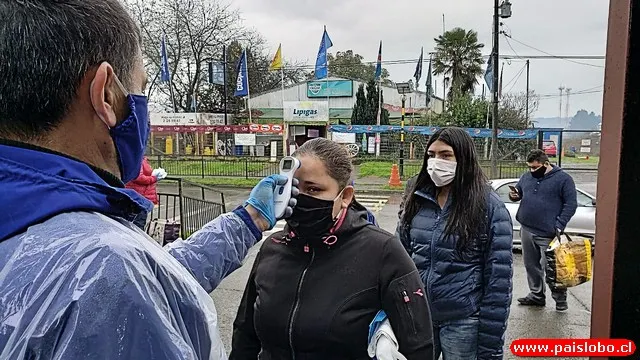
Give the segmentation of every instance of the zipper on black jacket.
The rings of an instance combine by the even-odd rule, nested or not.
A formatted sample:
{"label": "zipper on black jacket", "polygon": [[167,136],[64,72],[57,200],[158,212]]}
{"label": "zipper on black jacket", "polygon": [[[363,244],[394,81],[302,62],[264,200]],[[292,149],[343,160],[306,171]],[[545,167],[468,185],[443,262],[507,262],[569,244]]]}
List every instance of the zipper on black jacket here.
{"label": "zipper on black jacket", "polygon": [[415,336],[416,334],[417,336],[417,330],[415,326],[415,320],[412,312],[410,303],[411,301],[408,294],[406,290],[403,290],[401,293],[403,300],[404,305],[407,310],[412,327]]}
{"label": "zipper on black jacket", "polygon": [[437,210],[436,224],[434,228],[434,233],[430,240],[430,257],[431,255],[430,264],[430,268],[427,274],[427,280],[425,284],[425,289],[427,292],[428,298],[430,301],[434,298],[431,295],[432,291],[431,290],[431,275],[434,269],[433,263],[434,261],[434,247],[437,240],[435,234],[437,231],[440,224],[442,214],[442,210]]}
{"label": "zipper on black jacket", "polygon": [[[300,295],[305,277],[308,270],[312,264],[315,257],[315,253],[314,249],[311,249],[311,258],[307,266],[303,271],[299,281],[296,293],[295,300],[291,312],[289,324],[289,343],[291,351],[292,359],[296,360],[295,359],[295,351],[293,343],[293,329],[296,315],[299,309],[299,303]],[[307,248],[305,245],[305,253]]]}

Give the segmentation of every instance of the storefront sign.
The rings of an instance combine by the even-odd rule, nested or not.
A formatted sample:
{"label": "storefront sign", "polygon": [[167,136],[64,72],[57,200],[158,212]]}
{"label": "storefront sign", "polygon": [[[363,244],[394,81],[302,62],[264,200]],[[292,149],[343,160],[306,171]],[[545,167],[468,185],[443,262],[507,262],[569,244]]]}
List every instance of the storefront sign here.
{"label": "storefront sign", "polygon": [[256,135],[254,134],[234,134],[234,141],[236,146],[241,146],[239,145],[248,146],[255,146],[256,144]]}
{"label": "storefront sign", "polygon": [[328,102],[324,101],[284,101],[284,121],[287,122],[305,121],[314,122],[329,122],[329,113]]}
{"label": "storefront sign", "polygon": [[151,125],[151,132],[179,133],[214,133],[212,132],[221,133],[250,133],[249,126],[245,125],[209,126],[202,125],[192,126],[155,126]]}
{"label": "storefront sign", "polygon": [[206,125],[184,126],[163,126],[151,125],[151,132],[177,133],[237,133],[276,134],[282,134],[284,127],[280,124],[254,124],[250,125],[212,125],[214,126]]}
{"label": "storefront sign", "polygon": [[[179,126],[216,125],[225,125],[225,114],[211,113],[150,113],[150,121],[152,126]],[[233,120],[233,116],[228,113],[227,120],[230,124]]]}
{"label": "storefront sign", "polygon": [[[199,113],[199,124],[204,125],[225,125],[225,114],[213,113]],[[232,114],[227,114],[227,122],[232,123],[234,118]]]}
{"label": "storefront sign", "polygon": [[273,134],[280,134],[282,133],[284,128],[283,125],[279,124],[252,124],[248,126],[250,127],[249,128],[252,133]]}
{"label": "storefront sign", "polygon": [[198,114],[194,113],[150,113],[150,121],[152,126],[190,126],[199,125],[198,120]]}
{"label": "storefront sign", "polygon": [[328,81],[311,81],[307,82],[307,97],[310,98],[343,97],[353,97],[353,81],[349,80],[330,80]]}
{"label": "storefront sign", "polygon": [[332,135],[332,140],[335,142],[344,144],[355,143],[356,143],[356,134],[354,133],[343,133],[333,132]]}

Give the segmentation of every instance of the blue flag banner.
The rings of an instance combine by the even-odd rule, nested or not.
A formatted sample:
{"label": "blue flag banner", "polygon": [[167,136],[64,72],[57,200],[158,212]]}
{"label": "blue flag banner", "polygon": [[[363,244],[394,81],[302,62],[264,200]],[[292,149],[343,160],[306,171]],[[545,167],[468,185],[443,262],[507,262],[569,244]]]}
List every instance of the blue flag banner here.
{"label": "blue flag banner", "polygon": [[249,95],[248,73],[247,64],[247,54],[245,49],[242,53],[241,57],[238,62],[237,67],[237,77],[236,88],[234,96],[239,97],[245,97]]}
{"label": "blue flag banner", "polygon": [[163,34],[161,42],[161,67],[160,71],[161,71],[160,78],[161,76],[161,82],[170,82],[170,72],[169,68],[167,52],[166,43],[166,36],[167,35]]}
{"label": "blue flag banner", "polygon": [[224,73],[225,71],[223,62],[217,61],[213,61],[208,63],[208,79],[209,83],[219,85],[224,85]]}
{"label": "blue flag banner", "polygon": [[418,62],[416,66],[416,71],[415,69],[414,78],[416,79],[416,83],[418,86],[422,75],[423,61],[423,49],[422,47],[421,52]]}
{"label": "blue flag banner", "polygon": [[328,77],[328,65],[327,50],[333,46],[333,44],[327,32],[325,27],[322,39],[320,45],[317,57],[315,68],[315,78],[319,80]]}
{"label": "blue flag banner", "polygon": [[426,106],[428,107],[431,101],[431,98],[434,94],[432,83],[432,62],[430,58],[426,84]]}
{"label": "blue flag banner", "polygon": [[376,68],[375,74],[375,78],[376,80],[380,80],[382,73],[382,63],[381,65],[382,59],[382,41],[380,41],[379,51],[378,54]]}
{"label": "blue flag banner", "polygon": [[486,83],[490,93],[493,91],[493,78],[494,74],[493,57],[493,51],[492,51],[487,64],[487,68],[484,77]]}
{"label": "blue flag banner", "polygon": [[[359,134],[370,133],[393,133],[401,131],[401,126],[395,126],[353,125],[330,125],[328,130],[332,132],[343,133],[355,133]],[[498,138],[503,139],[535,139],[541,131],[547,131],[550,129],[536,128],[532,129],[521,130],[507,129],[498,129]],[[405,126],[404,131],[408,133],[430,136],[440,129],[440,127],[416,126]],[[492,129],[480,128],[465,128],[469,135],[475,138],[490,138],[492,135]]]}

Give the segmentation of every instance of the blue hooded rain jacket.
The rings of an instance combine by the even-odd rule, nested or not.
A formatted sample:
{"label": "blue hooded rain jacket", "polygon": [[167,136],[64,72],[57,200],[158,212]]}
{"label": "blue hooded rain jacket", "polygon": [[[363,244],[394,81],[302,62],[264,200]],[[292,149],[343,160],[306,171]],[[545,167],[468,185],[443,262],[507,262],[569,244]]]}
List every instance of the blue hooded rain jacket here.
{"label": "blue hooded rain jacket", "polygon": [[79,161],[42,149],[3,141],[0,145],[0,204],[3,208],[0,226],[0,359],[227,359],[218,331],[216,310],[209,294],[224,277],[239,267],[247,252],[262,236],[243,208],[221,216],[187,239],[177,241],[163,248],[130,222],[138,217],[146,216],[152,204],[133,191],[122,188],[122,183],[111,175]]}

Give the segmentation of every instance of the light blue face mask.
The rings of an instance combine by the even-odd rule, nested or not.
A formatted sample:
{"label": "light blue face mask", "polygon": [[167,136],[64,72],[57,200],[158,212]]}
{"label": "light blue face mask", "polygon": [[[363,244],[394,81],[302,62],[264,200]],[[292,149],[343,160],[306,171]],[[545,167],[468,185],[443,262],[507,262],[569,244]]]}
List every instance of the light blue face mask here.
{"label": "light blue face mask", "polygon": [[124,87],[116,76],[115,81],[126,96],[129,110],[129,115],[124,120],[114,127],[110,129],[110,135],[114,143],[118,158],[120,172],[122,181],[126,183],[137,178],[140,172],[143,158],[150,132],[148,108],[148,100],[146,96],[130,94]]}

